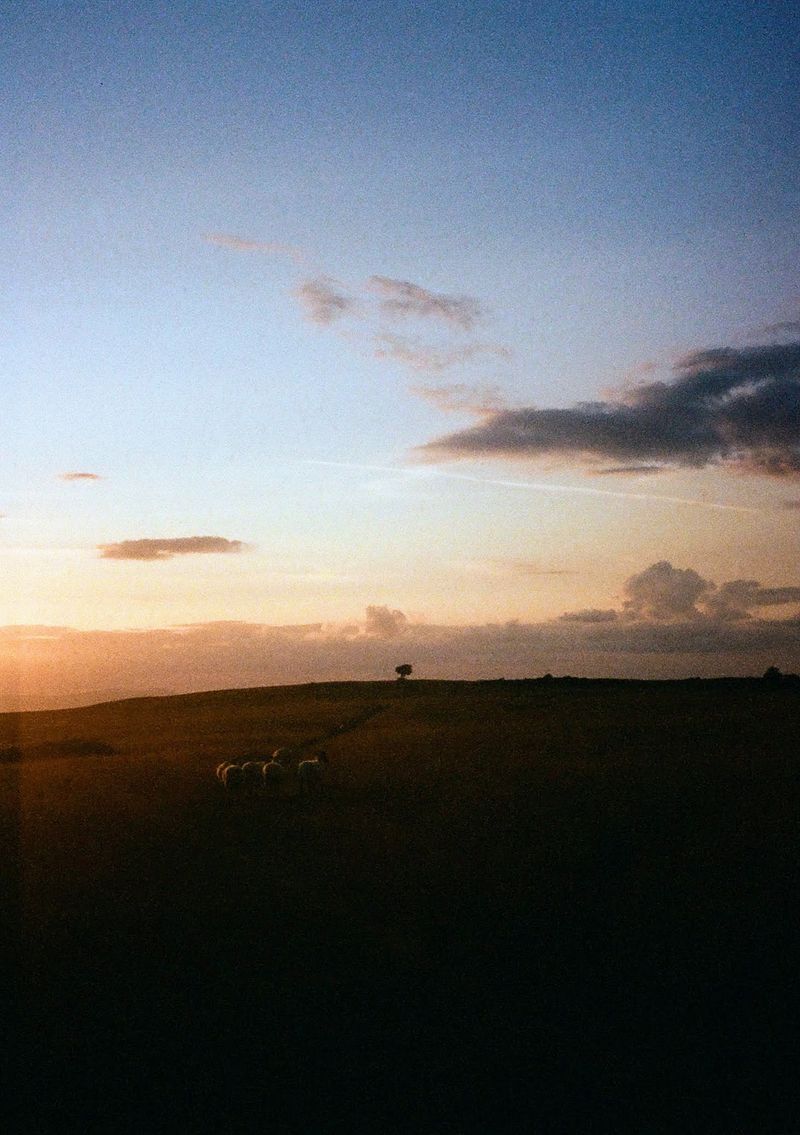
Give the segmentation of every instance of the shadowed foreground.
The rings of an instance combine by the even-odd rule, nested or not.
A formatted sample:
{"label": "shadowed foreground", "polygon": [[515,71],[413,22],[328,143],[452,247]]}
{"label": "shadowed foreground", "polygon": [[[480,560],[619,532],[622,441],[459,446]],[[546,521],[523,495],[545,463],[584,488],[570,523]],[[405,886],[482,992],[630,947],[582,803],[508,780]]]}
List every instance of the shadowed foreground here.
{"label": "shadowed foreground", "polygon": [[[797,691],[751,683],[373,683],[247,690],[113,703],[85,709],[0,717],[7,948],[18,979],[16,1090],[26,1096],[31,1129],[312,1130],[495,1131],[788,1132],[798,1127],[791,1094],[798,1055],[792,995],[797,967]],[[323,799],[226,796],[212,774],[217,761],[325,736],[333,774]]]}

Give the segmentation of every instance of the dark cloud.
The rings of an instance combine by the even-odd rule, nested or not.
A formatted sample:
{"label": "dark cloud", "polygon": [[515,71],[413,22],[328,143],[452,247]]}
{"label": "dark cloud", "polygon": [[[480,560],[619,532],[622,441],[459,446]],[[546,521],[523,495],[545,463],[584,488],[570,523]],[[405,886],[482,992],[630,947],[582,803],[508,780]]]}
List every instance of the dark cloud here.
{"label": "dark cloud", "polygon": [[788,320],[773,323],[766,326],[763,329],[765,333],[780,334],[800,334],[800,320]]}
{"label": "dark cloud", "polygon": [[433,292],[415,283],[375,275],[369,278],[368,287],[381,295],[380,306],[383,313],[390,316],[434,318],[455,326],[465,331],[471,331],[483,314],[478,300],[468,296],[459,296]]}
{"label": "dark cloud", "polygon": [[403,612],[396,610],[391,610],[386,606],[368,606],[366,610],[365,635],[388,639],[399,637],[407,629],[407,619]]}
{"label": "dark cloud", "polygon": [[100,475],[92,472],[66,472],[59,475],[60,479],[68,482],[95,481],[102,479]]}
{"label": "dark cloud", "polygon": [[477,342],[452,347],[432,346],[391,334],[383,332],[375,336],[375,357],[381,359],[390,359],[401,363],[417,371],[436,373],[467,363],[479,357],[487,355],[509,359],[511,352],[503,346],[489,343]]}
{"label": "dark cloud", "polygon": [[193,536],[180,538],[158,539],[143,538],[98,546],[102,558],[123,560],[158,561],[169,559],[177,555],[194,554],[229,554],[241,552],[246,546],[240,541],[213,536]]}
{"label": "dark cloud", "polygon": [[357,301],[346,293],[339,282],[325,275],[302,282],[297,288],[295,294],[300,301],[309,320],[320,325],[329,325],[358,308]]}
{"label": "dark cloud", "polygon": [[585,609],[572,612],[565,612],[560,617],[561,622],[567,622],[589,624],[606,623],[615,621],[618,617],[617,611],[610,609]]}
{"label": "dark cloud", "polygon": [[800,476],[800,341],[741,349],[724,348],[694,352],[678,362],[672,382],[644,382],[609,400],[581,403],[566,409],[519,408],[486,415],[476,426],[441,437],[420,448],[420,453],[435,458],[509,457],[516,458],[556,457],[574,463],[614,462],[616,467],[647,466],[678,466],[699,468],[713,464],[779,477]]}

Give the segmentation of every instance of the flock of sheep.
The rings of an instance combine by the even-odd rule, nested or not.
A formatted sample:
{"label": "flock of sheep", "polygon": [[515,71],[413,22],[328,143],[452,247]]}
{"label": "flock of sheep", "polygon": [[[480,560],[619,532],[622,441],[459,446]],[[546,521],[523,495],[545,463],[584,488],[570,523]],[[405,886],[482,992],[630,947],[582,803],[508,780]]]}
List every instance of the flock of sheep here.
{"label": "flock of sheep", "polygon": [[217,778],[227,792],[248,792],[265,791],[275,795],[297,794],[301,796],[309,796],[319,793],[325,785],[328,771],[328,759],[325,751],[320,751],[312,758],[301,759],[293,769],[293,751],[287,747],[276,750],[268,761],[249,759],[241,761],[222,761],[215,770]]}
{"label": "flock of sheep", "polygon": [[305,797],[320,794],[328,781],[329,765],[327,753],[319,748],[313,757],[301,758],[300,754],[361,727],[388,707],[381,705],[373,705],[344,721],[311,738],[307,738],[291,747],[276,748],[269,760],[243,757],[237,760],[221,762],[216,768],[215,773],[217,779],[226,791],[232,794],[249,795],[264,793],[274,796],[298,796]]}

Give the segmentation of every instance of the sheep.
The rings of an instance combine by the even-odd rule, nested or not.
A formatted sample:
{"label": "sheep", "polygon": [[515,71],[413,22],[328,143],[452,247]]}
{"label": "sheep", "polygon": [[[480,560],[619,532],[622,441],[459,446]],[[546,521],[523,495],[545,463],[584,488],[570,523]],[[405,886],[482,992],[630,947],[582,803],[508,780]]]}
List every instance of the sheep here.
{"label": "sheep", "polygon": [[270,761],[264,763],[262,767],[262,776],[265,787],[277,791],[285,785],[288,777],[288,769],[287,764],[290,751],[286,748],[279,748],[274,752]]}
{"label": "sheep", "polygon": [[262,762],[253,760],[248,760],[241,765],[243,782],[246,787],[253,789],[257,788],[263,783],[262,772],[263,767]]}
{"label": "sheep", "polygon": [[328,765],[327,754],[323,751],[319,751],[314,758],[305,759],[299,763],[297,771],[299,791],[300,795],[310,795],[321,791],[326,776]]}
{"label": "sheep", "polygon": [[241,766],[230,762],[223,770],[221,777],[222,783],[226,790],[233,791],[237,791],[245,786],[246,780],[244,772]]}
{"label": "sheep", "polygon": [[225,770],[233,764],[233,762],[226,760],[218,764],[215,770],[215,776],[220,783],[224,783],[224,778]]}

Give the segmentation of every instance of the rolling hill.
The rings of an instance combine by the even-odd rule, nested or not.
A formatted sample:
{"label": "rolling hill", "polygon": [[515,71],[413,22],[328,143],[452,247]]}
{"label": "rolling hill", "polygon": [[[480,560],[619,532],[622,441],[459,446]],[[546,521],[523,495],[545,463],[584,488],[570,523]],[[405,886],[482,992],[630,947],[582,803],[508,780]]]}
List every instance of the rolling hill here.
{"label": "rolling hill", "polygon": [[[409,681],[219,691],[0,717],[0,782],[7,945],[17,987],[16,1088],[45,1129],[297,1130],[552,1131],[790,1130],[794,1021],[789,997],[799,957],[793,891],[797,865],[797,692],[754,681],[663,683],[550,681],[462,683]],[[311,800],[224,793],[212,774],[221,759],[323,742],[333,767],[325,796]]]}

